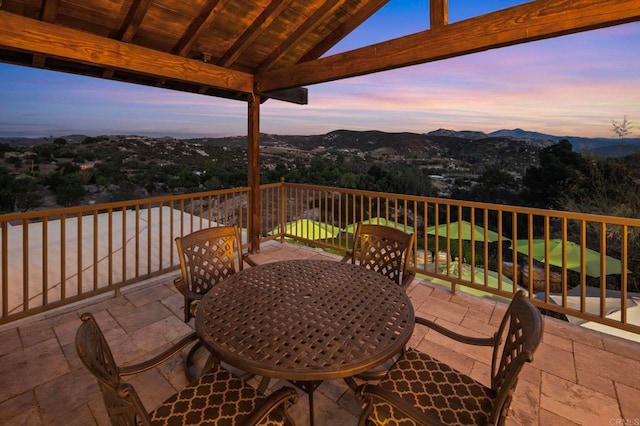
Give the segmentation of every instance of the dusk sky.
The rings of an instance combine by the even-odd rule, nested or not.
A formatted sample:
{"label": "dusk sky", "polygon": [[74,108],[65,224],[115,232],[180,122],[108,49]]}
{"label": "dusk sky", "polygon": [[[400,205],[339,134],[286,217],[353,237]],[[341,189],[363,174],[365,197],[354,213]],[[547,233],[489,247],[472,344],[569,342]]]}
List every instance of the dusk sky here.
{"label": "dusk sky", "polygon": [[[276,134],[322,134],[336,129],[426,132],[438,129],[491,131],[518,128],[561,136],[613,137],[611,120],[621,121],[625,115],[633,124],[632,136],[640,136],[640,22],[483,52],[456,58],[341,81],[309,86],[309,105],[303,106],[270,100],[261,106],[261,132]],[[186,137],[212,137],[247,134],[247,103],[11,65],[0,64],[0,136],[28,137],[117,134]],[[428,27],[428,0],[393,0],[363,26],[347,37],[328,54],[335,53],[424,30]],[[483,1],[449,0],[449,23],[519,4],[524,1]]]}

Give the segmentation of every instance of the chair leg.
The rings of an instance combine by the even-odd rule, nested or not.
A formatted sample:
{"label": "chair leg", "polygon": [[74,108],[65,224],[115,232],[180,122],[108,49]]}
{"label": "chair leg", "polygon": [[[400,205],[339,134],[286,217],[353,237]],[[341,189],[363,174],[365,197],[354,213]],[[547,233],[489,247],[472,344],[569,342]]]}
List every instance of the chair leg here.
{"label": "chair leg", "polygon": [[195,371],[195,365],[193,359],[196,353],[203,345],[202,341],[197,341],[192,347],[189,351],[185,359],[185,373],[187,378],[190,383],[197,379],[199,375]]}
{"label": "chair leg", "polygon": [[194,358],[199,349],[205,347],[201,341],[197,341],[192,347],[188,353],[185,359],[185,372],[187,379],[191,382],[199,378],[203,374],[211,369],[215,365],[220,361],[207,351],[208,354],[207,359],[201,371],[197,371],[196,364],[194,361]]}
{"label": "chair leg", "polygon": [[354,391],[355,391],[358,386],[357,382],[351,377],[345,377],[344,380],[353,392]]}
{"label": "chair leg", "polygon": [[213,354],[209,353],[207,360],[203,369],[203,373],[205,373],[212,369],[212,367],[219,365],[219,361]]}
{"label": "chair leg", "polygon": [[264,395],[270,382],[270,378],[265,376],[264,375],[261,379],[259,384],[257,388],[257,391],[260,395]]}

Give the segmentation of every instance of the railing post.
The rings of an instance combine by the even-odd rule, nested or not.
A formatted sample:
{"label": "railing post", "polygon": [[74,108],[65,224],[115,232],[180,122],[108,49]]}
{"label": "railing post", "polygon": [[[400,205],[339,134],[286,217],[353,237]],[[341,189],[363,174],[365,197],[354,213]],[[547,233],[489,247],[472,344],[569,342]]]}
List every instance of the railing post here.
{"label": "railing post", "polygon": [[278,230],[280,234],[280,241],[284,243],[284,237],[283,237],[286,224],[286,195],[285,178],[281,176],[280,181],[279,206],[279,217]]}
{"label": "railing post", "polygon": [[260,248],[261,218],[262,214],[261,201],[260,178],[260,167],[259,150],[260,146],[259,135],[260,107],[260,96],[256,95],[252,95],[248,102],[248,136],[247,141],[248,145],[247,149],[248,157],[248,177],[250,190],[248,231],[249,235],[250,247],[251,252],[258,252]]}

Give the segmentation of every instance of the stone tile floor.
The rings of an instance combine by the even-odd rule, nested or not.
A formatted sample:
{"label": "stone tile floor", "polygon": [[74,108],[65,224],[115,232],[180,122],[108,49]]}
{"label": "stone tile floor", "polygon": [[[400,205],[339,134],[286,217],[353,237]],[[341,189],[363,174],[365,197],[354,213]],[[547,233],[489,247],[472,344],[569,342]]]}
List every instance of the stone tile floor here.
{"label": "stone tile floor", "polygon": [[[106,295],[87,302],[0,327],[0,425],[105,425],[109,423],[97,384],[78,359],[73,342],[81,312],[93,312],[106,335],[118,363],[125,365],[145,359],[191,331],[194,323],[186,324],[181,320],[183,299],[172,286],[173,273],[124,290],[121,296]],[[533,363],[525,366],[516,392],[508,425],[640,425],[640,344],[593,331],[545,316],[545,334]],[[486,335],[493,333],[506,307],[504,303],[459,292],[453,295],[448,289],[416,279],[408,291],[417,315],[436,320],[446,326],[467,334]],[[488,348],[469,347],[450,340],[432,331],[424,332],[417,329],[410,344],[447,362],[456,368],[486,383],[489,375],[491,353]],[[324,382],[315,393],[316,425],[356,425],[361,407],[342,380]],[[181,355],[164,365],[131,378],[145,405],[151,409],[186,384]],[[293,258],[336,258],[320,250],[286,243],[267,242],[253,258],[260,263]],[[301,398],[291,411],[299,424],[308,424],[307,396],[301,393]],[[271,387],[285,384],[272,380]]]}

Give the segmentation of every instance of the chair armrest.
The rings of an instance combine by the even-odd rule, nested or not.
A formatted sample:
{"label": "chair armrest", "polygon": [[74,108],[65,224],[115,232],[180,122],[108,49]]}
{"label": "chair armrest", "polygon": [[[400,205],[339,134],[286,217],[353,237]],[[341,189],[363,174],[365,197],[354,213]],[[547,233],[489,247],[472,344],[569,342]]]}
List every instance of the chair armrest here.
{"label": "chair armrest", "polygon": [[486,338],[482,337],[472,337],[463,335],[450,330],[432,321],[420,317],[416,317],[416,324],[420,324],[428,327],[450,338],[461,342],[467,344],[479,346],[493,346],[495,342],[495,335],[491,337]]}
{"label": "chair armrest", "polygon": [[188,289],[183,280],[182,277],[178,277],[173,280],[173,282],[175,286],[182,295],[190,299],[191,300],[201,300],[203,296],[202,294],[195,293]]}
{"label": "chair armrest", "polygon": [[[433,425],[442,425],[439,419],[433,415],[427,412],[426,414],[420,410],[416,409],[414,406],[393,393],[376,385],[370,384],[364,384],[357,388],[355,395],[357,399],[366,405],[362,415],[367,416],[373,399],[390,404],[403,415],[412,420],[415,424],[420,426]],[[363,424],[361,419],[361,424]]]}
{"label": "chair armrest", "polygon": [[256,425],[261,424],[270,413],[282,406],[284,415],[287,416],[287,408],[297,402],[299,398],[297,391],[291,387],[285,386],[268,395],[262,403],[257,407],[253,411],[243,424],[250,425]]}
{"label": "chair armrest", "polygon": [[185,337],[165,351],[158,355],[146,361],[136,364],[119,368],[120,374],[124,376],[126,375],[137,374],[158,366],[179,352],[191,343],[199,339],[196,333],[194,332]]}
{"label": "chair armrest", "polygon": [[250,267],[254,267],[260,265],[252,259],[248,253],[246,253],[242,255],[242,257],[243,261],[249,265]]}
{"label": "chair armrest", "polygon": [[180,293],[186,296],[189,292],[189,291],[185,283],[182,278],[183,277],[178,277],[173,280],[174,285],[178,290]]}

